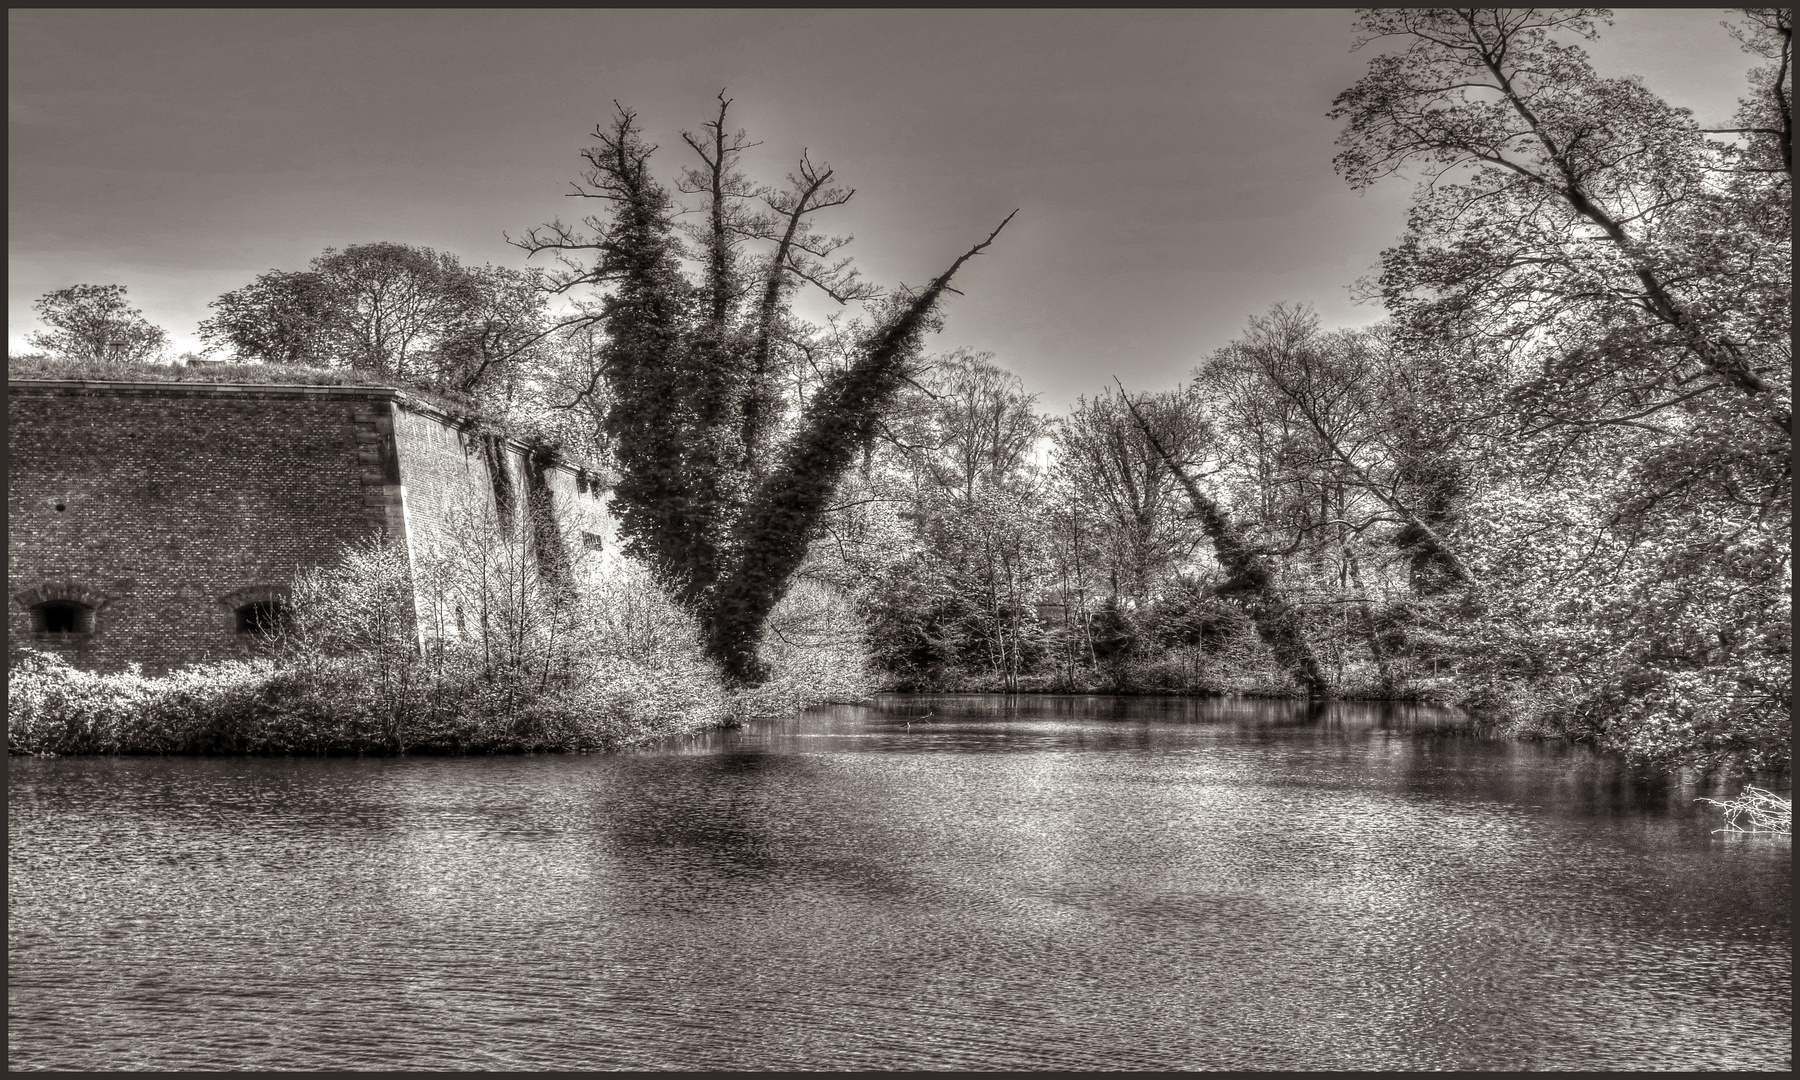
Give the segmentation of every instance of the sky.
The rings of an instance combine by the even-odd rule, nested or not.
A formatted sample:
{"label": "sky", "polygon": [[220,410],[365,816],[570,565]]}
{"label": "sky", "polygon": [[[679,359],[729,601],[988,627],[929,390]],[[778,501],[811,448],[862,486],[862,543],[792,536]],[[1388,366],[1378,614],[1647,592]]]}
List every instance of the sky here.
{"label": "sky", "polygon": [[[1177,386],[1201,358],[1278,301],[1311,303],[1330,327],[1373,323],[1381,310],[1352,302],[1349,288],[1400,235],[1411,190],[1400,180],[1357,194],[1334,174],[1331,99],[1363,73],[1348,8],[1173,10],[10,10],[9,15],[9,348],[25,349],[37,296],[78,282],[119,284],[180,351],[194,349],[207,301],[269,269],[300,269],[324,248],[386,239],[451,251],[470,264],[531,265],[503,236],[592,208],[561,196],[617,99],[640,113],[666,180],[692,155],[679,138],[711,118],[721,88],[734,100],[731,119],[761,143],[743,159],[752,178],[778,183],[804,150],[857,191],[850,205],[821,214],[820,228],[857,237],[846,250],[872,282],[923,284],[1017,207],[1020,212],[988,253],[962,271],[931,350],[989,350],[1055,413],[1118,378],[1133,391]],[[1728,119],[1752,63],[1719,26],[1721,9],[1624,9],[1589,52],[1602,75],[1633,75],[1710,126]],[[819,318],[836,305],[812,297],[801,311]]]}

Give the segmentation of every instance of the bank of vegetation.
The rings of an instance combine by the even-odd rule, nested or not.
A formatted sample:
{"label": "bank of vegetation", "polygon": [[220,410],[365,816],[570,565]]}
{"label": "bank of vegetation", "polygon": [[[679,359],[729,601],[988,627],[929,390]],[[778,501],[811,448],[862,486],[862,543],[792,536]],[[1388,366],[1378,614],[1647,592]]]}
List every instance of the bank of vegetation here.
{"label": "bank of vegetation", "polygon": [[391,754],[606,750],[800,710],[822,702],[860,699],[874,688],[854,616],[844,599],[808,586],[792,591],[770,621],[777,633],[760,651],[770,676],[754,686],[729,684],[703,649],[698,623],[642,565],[630,560],[608,564],[579,555],[548,576],[523,545],[508,543],[492,514],[473,508],[448,532],[411,553],[378,535],[349,548],[335,565],[301,573],[282,611],[243,658],[186,666],[162,675],[81,671],[53,653],[25,651],[9,678],[9,748],[24,754],[154,753]]}
{"label": "bank of vegetation", "polygon": [[[88,377],[375,383],[410,387],[527,440],[539,455],[571,455],[610,466],[617,477],[612,505],[626,540],[625,570],[578,574],[568,537],[528,543],[490,507],[469,506],[453,551],[349,550],[340,565],[299,579],[260,657],[153,677],[83,673],[42,654],[14,666],[10,745],[19,752],[316,752],[604,748],[868,693],[867,644],[842,591],[807,573],[809,546],[841,478],[896,394],[955,272],[992,243],[999,227],[923,287],[881,294],[831,255],[847,241],[815,234],[812,216],[851,197],[803,153],[786,187],[751,186],[735,168],[745,137],[725,126],[729,102],[721,96],[717,118],[687,140],[704,166],[685,172],[679,190],[702,198],[710,222],[683,238],[672,194],[646,166],[652,151],[629,109],[596,130],[579,191],[606,209],[575,228],[556,222],[530,231],[518,246],[554,257],[560,270],[467,267],[450,254],[385,242],[324,251],[304,272],[271,271],[217,299],[200,335],[231,356],[226,365],[191,356],[156,372],[165,334],[128,306],[121,286],[74,286],[39,299],[41,355],[15,358],[12,377]],[[871,301],[869,319],[809,328],[789,310],[796,288],[818,287],[840,302]],[[796,348],[826,348],[791,386]],[[558,531],[548,520],[525,523],[525,531]]]}
{"label": "bank of vegetation", "polygon": [[1577,46],[1604,26],[1603,13],[1583,11],[1372,11],[1359,24],[1384,53],[1333,108],[1345,125],[1336,166],[1352,185],[1420,178],[1406,233],[1359,289],[1388,316],[1373,327],[1330,330],[1303,306],[1278,305],[1200,362],[1182,387],[1154,394],[1103,385],[1063,417],[1042,416],[1024,385],[988,356],[951,352],[920,374],[844,491],[825,539],[847,586],[857,581],[888,686],[912,689],[1309,694],[1434,699],[1488,714],[1513,733],[1593,740],[1653,766],[1787,771],[1791,693],[1790,14],[1755,8],[1727,27],[1759,61],[1730,130],[1706,131],[1636,80],[1599,77]]}
{"label": "bank of vegetation", "polygon": [[[1487,713],[1517,733],[1591,740],[1654,766],[1786,772],[1791,698],[1791,13],[1746,8],[1727,25],[1755,63],[1732,127],[1708,131],[1636,79],[1599,76],[1578,46],[1604,30],[1604,11],[1415,9],[1357,16],[1377,56],[1332,108],[1344,125],[1336,167],[1352,186],[1420,180],[1405,233],[1359,290],[1386,313],[1375,326],[1332,330],[1299,304],[1274,307],[1163,392],[1101,384],[1064,416],[1050,416],[993,355],[922,349],[951,276],[983,243],[922,289],[880,292],[859,279],[814,222],[851,195],[804,155],[785,188],[751,184],[736,167],[747,140],[718,116],[684,138],[690,165],[668,190],[629,110],[598,130],[578,192],[601,211],[578,227],[552,222],[515,241],[555,270],[465,269],[451,256],[393,244],[324,252],[307,272],[272,272],[219,299],[204,333],[238,361],[344,367],[469,396],[511,424],[617,468],[616,506],[635,555],[662,581],[726,684],[745,692],[770,678],[769,647],[800,649],[769,614],[812,597],[841,648],[865,648],[887,689],[1304,694],[1432,699]],[[377,337],[393,276],[439,284],[406,341]],[[865,316],[806,323],[789,304],[799,287],[864,305]],[[553,315],[546,296],[589,297]],[[695,214],[677,225],[677,193]]]}

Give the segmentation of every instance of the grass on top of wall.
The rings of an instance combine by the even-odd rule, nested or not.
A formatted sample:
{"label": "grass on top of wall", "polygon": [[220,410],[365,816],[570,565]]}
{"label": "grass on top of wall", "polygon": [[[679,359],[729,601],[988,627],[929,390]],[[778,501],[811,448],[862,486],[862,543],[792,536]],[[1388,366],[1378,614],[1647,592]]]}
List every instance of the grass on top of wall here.
{"label": "grass on top of wall", "polygon": [[83,361],[38,354],[8,355],[8,380],[125,381],[218,384],[224,383],[397,388],[456,415],[482,416],[484,410],[469,396],[407,380],[399,380],[353,369],[255,363],[205,363],[201,365]]}

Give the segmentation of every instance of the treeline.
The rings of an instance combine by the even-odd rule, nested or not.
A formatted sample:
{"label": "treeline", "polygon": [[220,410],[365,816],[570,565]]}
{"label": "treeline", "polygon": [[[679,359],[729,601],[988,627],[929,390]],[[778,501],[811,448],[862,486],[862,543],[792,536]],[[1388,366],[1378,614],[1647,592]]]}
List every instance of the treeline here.
{"label": "treeline", "polygon": [[[1657,763],[1786,768],[1791,696],[1790,13],[1757,8],[1730,25],[1746,49],[1764,58],[1729,132],[1708,132],[1634,80],[1600,78],[1571,42],[1598,32],[1596,12],[1409,11],[1365,13],[1363,30],[1401,43],[1335,104],[1346,126],[1337,168],[1358,186],[1407,168],[1423,176],[1405,234],[1363,288],[1389,315],[1374,328],[1328,331],[1305,308],[1276,307],[1202,362],[1178,391],[1132,395],[1108,386],[1054,420],[992,358],[953,352],[922,374],[846,489],[819,543],[846,587],[858,587],[890,685],[916,689],[1306,692],[1316,679],[1332,694],[1428,696],[1494,712],[1518,729],[1596,739]],[[1273,600],[1301,627],[1297,652],[1257,629]]]}
{"label": "treeline", "polygon": [[[1759,63],[1729,129],[1706,130],[1635,79],[1600,77],[1578,46],[1606,24],[1598,9],[1366,10],[1358,29],[1387,48],[1331,108],[1344,126],[1335,168],[1356,188],[1404,175],[1420,180],[1404,234],[1359,291],[1387,315],[1373,328],[1329,330],[1303,307],[1277,306],[1203,360],[1177,390],[1098,386],[1066,416],[1045,417],[1021,382],[985,355],[920,352],[950,277],[983,243],[923,288],[880,292],[860,281],[816,222],[851,194],[804,154],[785,185],[753,185],[737,169],[748,140],[718,116],[683,139],[695,163],[668,189],[651,174],[651,148],[627,109],[597,132],[578,191],[602,211],[576,227],[553,221],[516,242],[559,263],[544,273],[468,267],[430,250],[381,243],[324,252],[306,271],[274,271],[216,301],[204,335],[236,360],[344,367],[459,394],[522,431],[614,464],[622,477],[614,503],[635,552],[697,617],[710,656],[738,681],[756,682],[758,648],[808,631],[764,618],[796,585],[861,611],[871,653],[893,688],[1165,690],[1429,696],[1489,711],[1521,730],[1596,739],[1658,764],[1786,768],[1791,694],[1791,13],[1745,8],[1726,27]],[[812,325],[791,312],[794,290],[814,287],[869,314]]]}

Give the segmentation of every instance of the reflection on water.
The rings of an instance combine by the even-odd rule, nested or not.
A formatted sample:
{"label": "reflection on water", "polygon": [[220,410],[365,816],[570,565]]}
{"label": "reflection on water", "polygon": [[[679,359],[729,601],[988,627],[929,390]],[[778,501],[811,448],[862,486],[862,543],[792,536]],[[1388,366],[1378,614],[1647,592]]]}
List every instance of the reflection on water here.
{"label": "reflection on water", "polygon": [[1412,706],[1068,697],[896,696],[666,747],[621,755],[378,760],[98,759],[10,762],[9,1063],[12,1068],[1367,1068],[1787,1068],[1791,1030],[1788,843],[1715,833],[1690,784],[1642,780],[1586,747],[1493,741],[1465,732],[1453,714]]}

